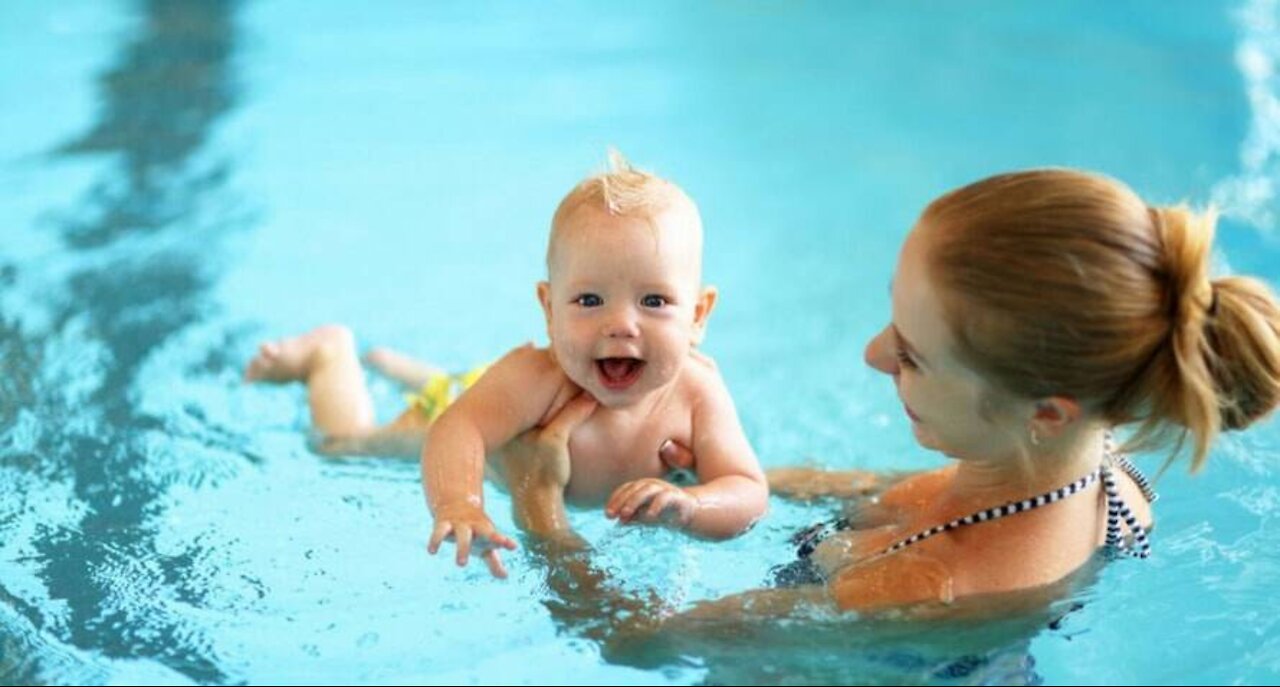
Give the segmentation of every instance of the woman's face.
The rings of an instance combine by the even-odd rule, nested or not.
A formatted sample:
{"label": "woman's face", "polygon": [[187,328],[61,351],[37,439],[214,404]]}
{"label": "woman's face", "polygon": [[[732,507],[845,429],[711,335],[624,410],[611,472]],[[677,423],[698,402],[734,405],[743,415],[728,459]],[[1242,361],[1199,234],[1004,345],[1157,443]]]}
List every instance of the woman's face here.
{"label": "woman's face", "polygon": [[998,396],[979,374],[956,359],[953,339],[944,316],[943,305],[928,272],[929,233],[916,226],[904,244],[892,283],[892,321],[867,344],[864,358],[870,366],[892,377],[915,435],[921,445],[955,458],[979,458],[1005,454],[1021,427],[1010,413],[997,412]]}

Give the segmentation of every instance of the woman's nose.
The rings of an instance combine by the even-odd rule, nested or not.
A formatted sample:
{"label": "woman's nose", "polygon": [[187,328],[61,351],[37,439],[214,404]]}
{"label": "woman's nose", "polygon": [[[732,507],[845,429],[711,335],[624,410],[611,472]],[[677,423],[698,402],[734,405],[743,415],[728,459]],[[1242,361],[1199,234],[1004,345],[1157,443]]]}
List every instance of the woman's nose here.
{"label": "woman's nose", "polygon": [[894,348],[891,326],[887,326],[868,342],[864,352],[864,359],[869,366],[888,375],[897,375],[899,371],[897,358]]}

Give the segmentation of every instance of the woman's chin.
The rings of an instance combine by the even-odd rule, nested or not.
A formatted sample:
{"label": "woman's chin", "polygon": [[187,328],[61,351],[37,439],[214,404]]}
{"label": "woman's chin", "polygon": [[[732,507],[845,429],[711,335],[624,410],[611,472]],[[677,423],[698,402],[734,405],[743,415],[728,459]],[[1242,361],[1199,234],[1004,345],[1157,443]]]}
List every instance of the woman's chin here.
{"label": "woman's chin", "polygon": [[923,447],[929,449],[936,449],[937,445],[931,432],[918,421],[912,421],[911,425],[913,433],[918,443]]}

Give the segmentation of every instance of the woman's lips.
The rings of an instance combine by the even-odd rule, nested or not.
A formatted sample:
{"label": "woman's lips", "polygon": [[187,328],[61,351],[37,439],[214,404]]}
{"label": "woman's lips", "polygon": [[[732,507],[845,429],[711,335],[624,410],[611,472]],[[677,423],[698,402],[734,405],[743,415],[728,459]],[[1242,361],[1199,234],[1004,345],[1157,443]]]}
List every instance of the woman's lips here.
{"label": "woman's lips", "polygon": [[921,418],[914,413],[904,402],[903,407],[906,413],[912,421],[917,423],[921,422]]}

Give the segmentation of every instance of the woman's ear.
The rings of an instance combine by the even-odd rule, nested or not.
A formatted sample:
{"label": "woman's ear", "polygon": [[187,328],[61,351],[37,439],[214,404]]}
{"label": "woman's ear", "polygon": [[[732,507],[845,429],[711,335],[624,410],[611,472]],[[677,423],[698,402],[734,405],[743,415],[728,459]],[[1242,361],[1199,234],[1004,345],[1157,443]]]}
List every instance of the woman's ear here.
{"label": "woman's ear", "polygon": [[1031,429],[1034,436],[1040,439],[1052,439],[1058,437],[1073,423],[1081,417],[1081,409],[1079,404],[1075,399],[1064,396],[1051,396],[1036,401],[1031,420]]}

